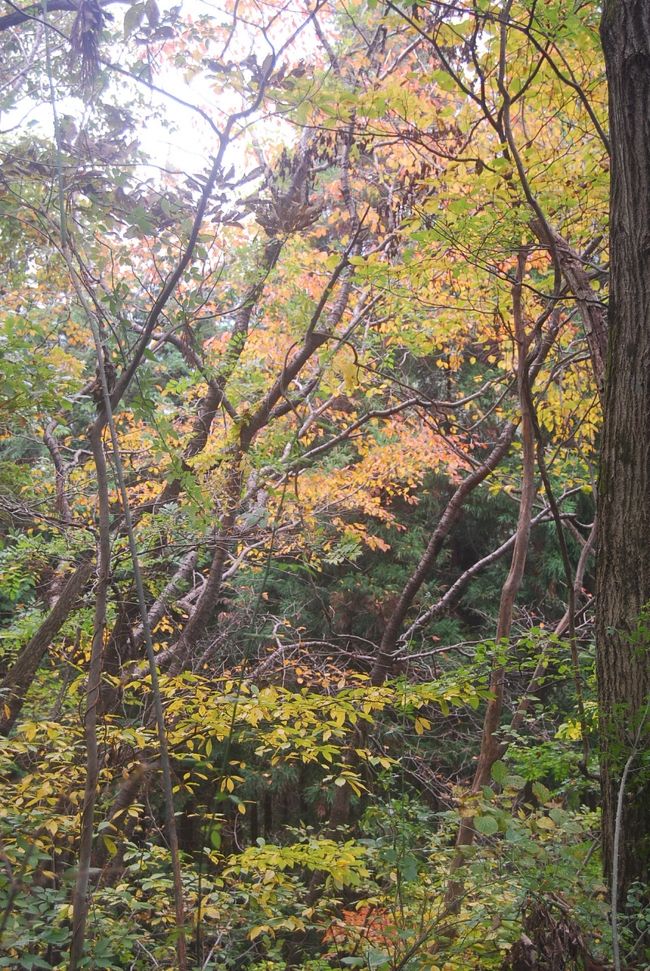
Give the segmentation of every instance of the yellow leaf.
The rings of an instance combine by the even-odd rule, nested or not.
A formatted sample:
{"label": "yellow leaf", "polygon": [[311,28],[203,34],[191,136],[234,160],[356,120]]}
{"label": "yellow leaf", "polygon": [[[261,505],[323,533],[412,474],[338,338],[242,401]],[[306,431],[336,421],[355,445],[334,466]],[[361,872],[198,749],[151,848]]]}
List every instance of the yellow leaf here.
{"label": "yellow leaf", "polygon": [[426,718],[422,716],[418,716],[415,720],[414,725],[416,734],[421,735],[423,734],[425,730],[431,727],[430,721]]}
{"label": "yellow leaf", "polygon": [[556,825],[554,821],[548,817],[542,817],[536,820],[538,828],[545,830],[552,830],[556,828]]}
{"label": "yellow leaf", "polygon": [[343,362],[340,367],[340,371],[343,378],[346,392],[350,393],[358,387],[358,368],[353,360]]}
{"label": "yellow leaf", "polygon": [[102,838],[110,857],[113,858],[117,853],[117,847],[114,841],[109,837],[103,834],[102,833]]}

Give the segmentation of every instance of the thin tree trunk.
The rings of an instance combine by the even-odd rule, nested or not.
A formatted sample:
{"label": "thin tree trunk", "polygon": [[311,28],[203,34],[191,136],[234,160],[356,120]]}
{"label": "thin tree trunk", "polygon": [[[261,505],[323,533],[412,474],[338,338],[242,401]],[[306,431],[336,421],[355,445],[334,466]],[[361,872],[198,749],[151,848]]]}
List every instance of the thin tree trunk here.
{"label": "thin tree trunk", "polygon": [[179,639],[166,655],[160,657],[161,662],[171,657],[169,672],[172,677],[191,666],[193,651],[199,639],[205,632],[220,594],[228,555],[235,541],[234,530],[239,510],[242,470],[242,455],[238,454],[233,460],[234,464],[225,490],[225,500],[226,508],[215,541],[215,548],[209,572],[196,606],[191,614]]}
{"label": "thin tree trunk", "polygon": [[[198,410],[193,422],[190,436],[181,458],[181,465],[184,472],[192,473],[189,460],[201,453],[206,446],[214,419],[219,409],[226,401],[226,386],[230,377],[235,369],[246,344],[251,318],[265,287],[266,282],[277,262],[282,248],[282,241],[273,237],[265,245],[261,258],[258,278],[247,291],[238,310],[233,313],[234,324],[228,348],[225,353],[220,375],[209,383],[206,393],[199,403]],[[174,477],[166,483],[158,497],[134,511],[134,518],[138,518],[146,511],[159,509],[164,505],[175,500],[181,492],[181,481]]]}
{"label": "thin tree trunk", "polygon": [[[381,684],[390,673],[397,644],[404,621],[419,591],[429,575],[447,537],[459,518],[465,503],[471,493],[491,474],[508,452],[517,431],[518,423],[512,422],[506,425],[485,461],[481,464],[461,482],[448,502],[428,545],[415,570],[404,587],[393,612],[388,619],[372,670],[373,684]],[[532,361],[528,363],[528,379],[531,383],[541,368],[557,335],[559,319],[554,321],[546,334],[540,340]],[[536,321],[532,332],[537,333],[549,315],[549,311],[544,311]]]}
{"label": "thin tree trunk", "polygon": [[[555,637],[562,637],[571,627],[571,619],[570,612],[572,607],[577,612],[582,594],[582,588],[587,562],[594,550],[596,534],[596,524],[595,522],[580,555],[573,582],[573,594],[563,616],[556,626],[554,631]],[[536,665],[525,692],[522,696],[513,715],[510,725],[510,734],[519,732],[530,709],[533,695],[541,688],[546,676],[547,668],[547,650],[543,650],[539,656]],[[498,756],[499,759],[504,759],[509,744],[502,741]]]}
{"label": "thin tree trunk", "polygon": [[[425,610],[410,626],[398,640],[403,643],[408,642],[413,635],[432,621],[449,615],[461,599],[467,587],[473,579],[489,566],[498,561],[513,549],[517,535],[516,531],[499,546],[474,563],[462,573],[437,601]],[[531,520],[531,528],[552,518],[551,508],[547,506]],[[570,490],[558,499],[559,503],[566,495],[577,490]]]}
{"label": "thin tree trunk", "polygon": [[21,650],[15,662],[4,678],[0,690],[2,705],[0,712],[0,734],[7,735],[11,730],[21,711],[31,684],[38,669],[53,640],[69,616],[93,571],[93,562],[90,556],[79,564],[68,578],[56,602],[43,622],[35,633]]}
{"label": "thin tree trunk", "polygon": [[[169,675],[176,675],[191,665],[192,653],[198,639],[208,625],[220,592],[228,554],[236,539],[235,530],[241,502],[243,459],[250,449],[258,433],[276,417],[275,409],[301,371],[330,336],[340,321],[348,305],[352,278],[351,274],[345,275],[349,253],[345,253],[332,273],[322,292],[319,303],[309,322],[302,346],[285,362],[282,372],[266,393],[251,416],[241,427],[238,447],[232,458],[232,464],[225,490],[224,514],[215,538],[215,551],[207,579],[195,608],[176,644],[160,660],[171,658]],[[324,331],[316,331],[339,277],[341,281],[340,289],[327,316]],[[351,252],[356,243],[359,229],[347,249]]]}
{"label": "thin tree trunk", "polygon": [[[123,833],[127,827],[128,821],[127,811],[137,799],[141,790],[156,767],[156,764],[143,761],[136,764],[119,786],[113,802],[104,820],[106,826],[103,834],[110,838],[114,838]],[[95,864],[97,868],[103,868],[108,858],[108,849],[107,844],[101,840],[95,855]]]}
{"label": "thin tree trunk", "polygon": [[562,274],[575,298],[576,304],[584,327],[592,365],[592,369],[600,397],[602,402],[604,389],[605,365],[607,350],[607,324],[604,304],[592,287],[580,254],[573,250],[562,236],[549,226],[543,226],[539,220],[532,220],[531,227],[538,237],[557,258]]}
{"label": "thin tree trunk", "polygon": [[[500,643],[509,640],[512,622],[514,603],[522,581],[526,562],[534,497],[536,490],[534,478],[535,464],[535,440],[528,388],[527,357],[527,339],[525,329],[521,292],[527,252],[522,250],[519,257],[517,282],[513,288],[513,313],[518,366],[517,379],[522,421],[523,466],[521,495],[516,536],[510,569],[502,590],[497,624],[496,641]],[[505,668],[500,664],[492,673],[490,680],[491,697],[486,708],[480,752],[471,789],[471,793],[478,793],[490,780],[492,767],[499,757],[500,747],[498,732],[503,711]],[[471,845],[474,838],[473,817],[462,817],[456,842],[457,849]],[[458,897],[458,884],[452,879],[448,892],[448,900]],[[457,853],[451,872],[456,871],[462,860],[462,853]]]}
{"label": "thin tree trunk", "polygon": [[82,817],[78,872],[73,898],[73,927],[69,971],[75,971],[83,959],[85,944],[85,928],[89,907],[88,882],[93,843],[94,817],[99,775],[99,753],[97,735],[97,719],[108,589],[110,578],[110,513],[107,468],[103,442],[103,431],[108,425],[113,451],[113,461],[121,501],[149,667],[153,705],[158,732],[167,828],[173,878],[176,925],[176,951],[179,971],[187,970],[182,876],[176,826],[170,763],[163,709],[140,564],[126,486],[118,436],[113,414],[107,375],[107,363],[102,345],[100,327],[80,286],[71,263],[66,254],[68,266],[79,301],[85,311],[94,339],[98,372],[102,393],[102,403],[90,434],[98,481],[99,523],[98,592],[87,694],[86,731],[86,787]]}
{"label": "thin tree trunk", "polygon": [[516,424],[510,423],[505,427],[487,459],[458,486],[446,507],[432,536],[414,572],[407,582],[389,619],[382,637],[371,674],[372,685],[381,685],[389,675],[398,638],[405,618],[420,588],[428,577],[447,536],[459,518],[465,502],[468,497],[487,477],[498,465],[509,449],[516,431]]}
{"label": "thin tree trunk", "polygon": [[[371,681],[376,686],[383,684],[391,671],[403,622],[418,592],[428,576],[449,533],[459,518],[466,500],[497,466],[507,453],[517,430],[517,424],[513,422],[506,425],[486,460],[462,481],[450,499],[419,563],[403,589],[393,612],[389,618],[377,652],[371,673]],[[348,785],[335,788],[329,823],[330,830],[346,821],[349,815],[350,790]],[[523,359],[528,371],[528,382],[538,373],[555,339],[559,325],[557,320],[540,342],[531,364]],[[358,760],[354,751],[355,747],[362,747],[362,739],[358,738],[350,744],[345,763],[354,766]],[[548,315],[545,311],[536,322],[534,333],[538,330]]]}
{"label": "thin tree trunk", "polygon": [[68,474],[69,470],[61,455],[60,448],[53,432],[57,422],[53,421],[47,425],[43,436],[44,442],[51,456],[55,471],[56,507],[63,524],[69,526],[72,522],[72,514],[67,490],[68,484]]}
{"label": "thin tree trunk", "polygon": [[73,907],[72,936],[69,971],[76,971],[83,957],[89,903],[88,896],[89,873],[91,862],[94,826],[94,818],[99,772],[99,756],[97,734],[97,710],[99,698],[106,620],[107,599],[110,576],[110,539],[109,494],[106,460],[102,435],[104,423],[98,420],[93,425],[90,437],[97,478],[99,513],[99,534],[93,636],[86,692],[86,709],[84,719],[84,727],[86,746],[86,779],[81,824],[78,870],[72,901]]}
{"label": "thin tree trunk", "polygon": [[[167,611],[170,605],[177,596],[181,587],[188,582],[196,566],[198,556],[196,550],[191,550],[183,559],[178,568],[154,603],[149,607],[148,618],[149,629],[154,630]],[[133,631],[133,641],[135,646],[139,646],[144,641],[145,635],[144,627],[141,622]]]}
{"label": "thin tree trunk", "polygon": [[618,873],[617,895],[624,908],[627,892],[633,882],[639,881],[647,887],[650,874],[650,771],[634,762],[622,803],[620,851],[615,867],[614,844],[618,796],[624,767],[641,735],[640,750],[650,742],[649,696],[650,692],[650,477],[650,4],[645,0],[606,0],[603,6],[601,34],[608,76],[612,155],[611,168],[609,350],[606,378],[603,437],[598,495],[598,546],[596,640],[601,742],[602,816],[602,843],[605,869],[611,883],[615,868]]}

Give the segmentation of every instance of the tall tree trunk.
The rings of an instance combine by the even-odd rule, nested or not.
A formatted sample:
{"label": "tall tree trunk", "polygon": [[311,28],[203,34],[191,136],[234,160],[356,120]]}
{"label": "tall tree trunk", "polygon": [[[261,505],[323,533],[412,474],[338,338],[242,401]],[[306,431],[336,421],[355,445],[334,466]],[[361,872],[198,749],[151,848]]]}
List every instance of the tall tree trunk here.
{"label": "tall tree trunk", "polygon": [[623,769],[630,756],[638,756],[649,740],[648,698],[650,689],[650,630],[646,606],[650,600],[650,4],[645,0],[605,0],[601,28],[609,87],[610,127],[612,147],[610,221],[611,288],[609,310],[609,350],[606,376],[604,429],[599,484],[599,554],[597,570],[597,666],[601,727],[604,862],[607,874],[622,902],[633,881],[647,882],[650,872],[650,773],[634,757],[634,770],[629,774],[619,822],[621,851],[614,860],[614,839],[617,823],[617,804]]}

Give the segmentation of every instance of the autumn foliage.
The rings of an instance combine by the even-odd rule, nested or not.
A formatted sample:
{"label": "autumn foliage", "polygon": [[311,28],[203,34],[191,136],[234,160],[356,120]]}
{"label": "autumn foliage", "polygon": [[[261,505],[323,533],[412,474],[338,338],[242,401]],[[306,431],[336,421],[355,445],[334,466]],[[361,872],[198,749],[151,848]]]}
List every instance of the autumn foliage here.
{"label": "autumn foliage", "polygon": [[[608,958],[606,891],[599,876],[592,627],[594,504],[606,345],[608,158],[605,81],[594,5],[477,2],[461,4],[227,2],[225,7],[58,2],[0,14],[3,127],[0,242],[0,569],[3,809],[0,815],[0,967],[34,968],[434,969],[505,968],[514,954],[542,969],[544,928],[526,951],[531,915],[561,913],[577,944],[561,967]],[[637,902],[623,931],[630,955],[642,955],[646,908],[634,886]]]}

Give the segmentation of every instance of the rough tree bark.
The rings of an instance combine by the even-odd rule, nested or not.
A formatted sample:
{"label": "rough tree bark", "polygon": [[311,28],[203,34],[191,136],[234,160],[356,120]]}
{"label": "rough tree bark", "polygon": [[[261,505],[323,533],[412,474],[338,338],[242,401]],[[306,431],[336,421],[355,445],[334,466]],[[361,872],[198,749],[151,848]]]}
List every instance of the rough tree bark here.
{"label": "rough tree bark", "polygon": [[617,889],[621,903],[634,880],[647,884],[650,871],[650,774],[636,756],[626,787],[621,824],[620,852],[615,864],[613,851],[617,800],[623,766],[632,754],[640,755],[649,743],[650,639],[646,606],[650,600],[650,4],[645,0],[606,0],[603,6],[601,33],[609,86],[611,158],[609,350],[605,386],[604,423],[599,486],[596,641],[601,731],[601,766],[603,809],[603,849],[605,869],[610,881],[618,869]]}

